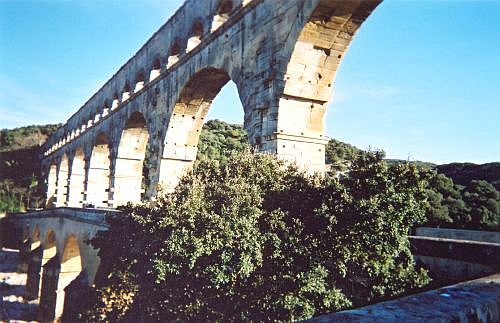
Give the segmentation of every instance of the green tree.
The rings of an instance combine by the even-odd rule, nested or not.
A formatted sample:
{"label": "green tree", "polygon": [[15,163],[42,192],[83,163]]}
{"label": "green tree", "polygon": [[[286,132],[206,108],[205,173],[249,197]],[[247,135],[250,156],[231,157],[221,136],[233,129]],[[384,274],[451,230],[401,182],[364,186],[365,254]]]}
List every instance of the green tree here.
{"label": "green tree", "polygon": [[499,229],[500,217],[500,194],[493,185],[483,180],[473,180],[466,188],[464,195],[464,200],[470,208],[471,224],[470,222],[469,227],[476,228],[480,228]]}
{"label": "green tree", "polygon": [[409,248],[407,233],[410,227],[424,216],[425,180],[414,166],[406,164],[390,166],[383,162],[381,154],[369,153],[352,161],[347,177],[309,177],[269,155],[244,153],[230,156],[225,162],[201,161],[191,173],[183,178],[174,193],[163,195],[155,205],[127,205],[120,216],[109,218],[110,229],[97,235],[92,243],[99,251],[102,260],[93,301],[83,315],[86,320],[183,320],[206,321],[276,320],[285,321],[305,319],[320,314],[362,305],[394,296],[428,282],[425,272],[416,269]]}
{"label": "green tree", "polygon": [[[434,171],[430,171],[429,186],[427,190],[428,201],[427,216],[427,225],[448,227],[463,228],[470,222],[470,210],[462,199],[462,193],[463,187],[455,184],[452,179],[443,174],[439,174]],[[428,170],[422,169],[421,171],[425,172]]]}
{"label": "green tree", "polygon": [[453,223],[453,218],[449,214],[449,209],[444,203],[443,195],[435,190],[428,188],[427,191],[427,200],[428,204],[427,211],[427,220],[426,224],[431,226],[435,226],[439,227],[439,226]]}
{"label": "green tree", "polygon": [[246,132],[241,125],[232,125],[219,120],[210,120],[203,126],[198,147],[197,161],[202,161],[213,160],[226,161],[231,154],[241,152],[248,148],[249,146]]}
{"label": "green tree", "polygon": [[342,142],[335,139],[330,139],[325,148],[325,160],[326,164],[330,164],[333,171],[344,171],[348,169],[351,162],[365,153],[366,152],[358,148],[347,143]]}

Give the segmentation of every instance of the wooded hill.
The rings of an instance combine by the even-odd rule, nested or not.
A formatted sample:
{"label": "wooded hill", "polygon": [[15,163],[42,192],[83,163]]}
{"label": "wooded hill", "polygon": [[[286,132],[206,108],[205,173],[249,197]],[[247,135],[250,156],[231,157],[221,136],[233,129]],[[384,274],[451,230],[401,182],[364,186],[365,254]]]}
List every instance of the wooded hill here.
{"label": "wooded hill", "polygon": [[41,178],[39,156],[41,152],[40,147],[47,139],[60,125],[34,125],[32,126],[22,127],[9,130],[9,129],[0,130],[0,213],[4,211],[13,212],[21,211],[26,209],[28,205],[35,208],[43,206],[44,191]]}
{"label": "wooded hill", "polygon": [[[468,163],[455,163],[440,165],[417,161],[413,162],[423,171],[434,173],[429,182],[428,195],[429,207],[428,212],[429,224],[436,226],[498,229],[500,213],[500,162],[479,165]],[[10,130],[5,129],[0,131],[0,212],[5,211],[14,212],[43,205],[44,188],[40,173],[39,157],[41,144],[56,130],[59,125],[45,125],[18,128]],[[241,125],[229,124],[219,120],[210,120],[204,126],[199,141],[198,161],[213,159],[223,162],[234,152],[241,152],[248,148],[247,136]],[[326,148],[326,161],[333,173],[341,173],[347,170],[352,160],[366,153],[365,151],[346,143],[331,138]],[[402,160],[386,160],[389,165],[407,162]]]}

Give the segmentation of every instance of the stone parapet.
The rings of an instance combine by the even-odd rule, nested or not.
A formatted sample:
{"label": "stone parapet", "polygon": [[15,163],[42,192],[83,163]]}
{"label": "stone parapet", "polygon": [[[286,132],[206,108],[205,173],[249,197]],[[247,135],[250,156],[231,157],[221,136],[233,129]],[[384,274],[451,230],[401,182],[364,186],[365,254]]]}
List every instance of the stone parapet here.
{"label": "stone parapet", "polygon": [[369,323],[378,322],[454,322],[458,323],[473,322],[482,322],[486,323],[495,322],[500,322],[500,274],[491,276],[446,287],[377,304],[356,309],[324,315],[307,321],[312,323],[341,322],[365,322]]}
{"label": "stone parapet", "polygon": [[496,243],[500,244],[500,232],[486,231],[473,230],[455,229],[439,228],[425,227],[419,227],[415,229],[415,236],[421,236],[439,238],[474,241]]}

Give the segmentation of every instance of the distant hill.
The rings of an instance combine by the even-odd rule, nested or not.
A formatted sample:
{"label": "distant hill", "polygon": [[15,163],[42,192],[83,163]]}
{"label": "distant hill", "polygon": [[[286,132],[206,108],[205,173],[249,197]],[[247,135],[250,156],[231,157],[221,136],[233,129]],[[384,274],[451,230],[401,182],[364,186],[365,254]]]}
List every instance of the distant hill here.
{"label": "distant hill", "polygon": [[35,125],[11,129],[4,129],[0,130],[0,152],[9,151],[22,150],[43,144],[50,135],[55,132],[60,125],[51,124],[47,125]]}
{"label": "distant hill", "polygon": [[500,191],[500,162],[494,162],[479,165],[471,163],[453,163],[436,166],[437,171],[453,179],[454,183],[466,186],[473,180],[483,180],[492,184],[496,189]]}
{"label": "distant hill", "polygon": [[[42,206],[44,195],[39,160],[40,146],[60,125],[44,125],[42,126],[32,126],[0,131],[0,210],[17,211],[24,209],[28,204],[32,207]],[[246,133],[241,125],[229,124],[219,120],[210,120],[204,126],[201,133],[198,148],[197,160],[224,160],[233,152],[241,151],[249,147]],[[452,185],[458,184],[466,187],[471,185],[472,181],[483,180],[493,185],[496,189],[500,191],[500,162],[478,165],[467,163],[454,163],[443,165],[437,165],[426,162],[417,161],[411,162],[420,167],[437,171],[453,180]],[[326,147],[325,159],[332,171],[346,171],[353,159],[367,152],[354,146],[331,138]],[[390,165],[407,161],[386,159]],[[465,194],[467,188],[458,188],[459,194]]]}
{"label": "distant hill", "polygon": [[231,124],[216,119],[207,121],[203,126],[198,145],[197,161],[206,160],[210,159],[223,160],[227,158],[232,152],[239,152],[249,147],[247,136],[246,132],[241,125]]}
{"label": "distant hill", "polygon": [[12,129],[6,129],[0,130],[0,212],[4,211],[8,211],[12,212],[21,211],[28,207],[38,207],[42,205],[44,194],[42,186],[43,181],[40,174],[40,163],[39,156],[40,152],[40,147],[46,140],[60,125],[41,125],[39,126],[30,126]]}
{"label": "distant hill", "polygon": [[430,169],[435,169],[437,165],[433,163],[420,161],[410,161],[398,159],[384,159],[390,164],[404,163],[408,162],[415,165],[419,167],[422,167]]}

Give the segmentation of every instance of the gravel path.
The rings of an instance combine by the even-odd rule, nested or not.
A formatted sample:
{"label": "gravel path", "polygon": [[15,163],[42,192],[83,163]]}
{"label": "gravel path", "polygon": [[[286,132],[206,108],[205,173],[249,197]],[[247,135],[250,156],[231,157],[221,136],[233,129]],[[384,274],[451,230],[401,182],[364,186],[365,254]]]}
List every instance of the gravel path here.
{"label": "gravel path", "polygon": [[2,248],[0,252],[0,322],[35,322],[37,306],[38,301],[25,302],[23,298],[26,281],[26,274],[16,272],[17,267],[18,251],[16,250]]}

